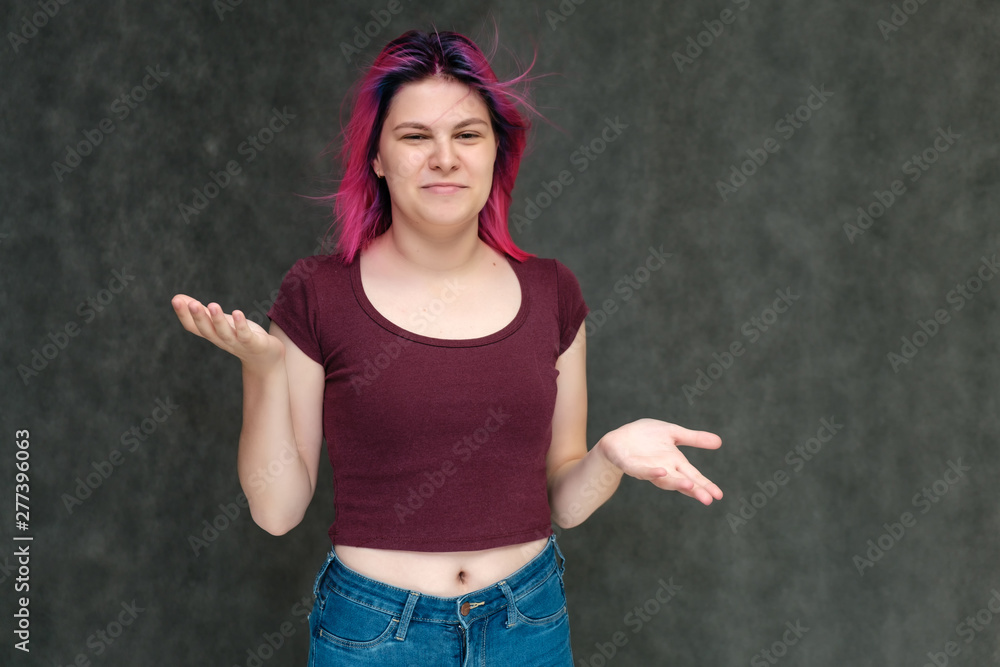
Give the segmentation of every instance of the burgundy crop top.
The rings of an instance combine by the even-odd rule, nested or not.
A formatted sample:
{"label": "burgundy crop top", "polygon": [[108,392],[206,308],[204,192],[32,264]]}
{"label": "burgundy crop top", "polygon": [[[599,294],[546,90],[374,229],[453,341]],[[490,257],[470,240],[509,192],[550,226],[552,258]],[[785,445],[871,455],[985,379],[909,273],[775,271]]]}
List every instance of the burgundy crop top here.
{"label": "burgundy crop top", "polygon": [[575,275],[558,260],[534,257],[521,262],[508,259],[519,280],[523,299],[514,319],[495,333],[473,339],[438,339],[393,324],[375,309],[362,289],[359,258],[347,266],[335,255],[318,255],[298,260],[286,275],[268,315],[306,355],[324,366],[326,381],[323,408],[323,429],[334,477],[334,521],[328,532],[333,544],[416,551],[455,551],[478,550],[531,541],[552,534],[546,467],[556,395],[556,359],[568,348],[589,311]]}

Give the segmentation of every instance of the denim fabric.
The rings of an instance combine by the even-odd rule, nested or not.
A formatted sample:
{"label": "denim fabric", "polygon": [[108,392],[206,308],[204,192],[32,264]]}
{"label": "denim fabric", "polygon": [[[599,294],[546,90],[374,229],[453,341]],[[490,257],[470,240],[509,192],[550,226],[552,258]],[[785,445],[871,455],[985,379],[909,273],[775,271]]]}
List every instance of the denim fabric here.
{"label": "denim fabric", "polygon": [[[572,667],[569,621],[563,579],[565,559],[552,534],[542,552],[513,574],[485,588],[456,597],[438,597],[392,586],[365,576],[343,565],[332,547],[313,584],[315,600],[310,617],[309,667],[372,665],[395,667],[419,665],[466,667]],[[466,602],[467,615],[460,613]]]}

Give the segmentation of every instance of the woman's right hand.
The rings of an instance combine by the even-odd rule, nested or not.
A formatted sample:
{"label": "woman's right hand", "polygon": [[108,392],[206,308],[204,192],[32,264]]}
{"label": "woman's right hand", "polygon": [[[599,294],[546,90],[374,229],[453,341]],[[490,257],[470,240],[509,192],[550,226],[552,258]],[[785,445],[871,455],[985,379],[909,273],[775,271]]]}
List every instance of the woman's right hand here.
{"label": "woman's right hand", "polygon": [[220,348],[238,357],[245,366],[256,368],[267,367],[282,359],[284,354],[284,346],[281,340],[271,335],[255,322],[247,320],[244,314],[239,310],[234,310],[232,315],[226,314],[218,303],[212,302],[206,306],[197,300],[184,294],[177,294],[172,298],[171,303],[179,319],[186,330],[208,340]]}

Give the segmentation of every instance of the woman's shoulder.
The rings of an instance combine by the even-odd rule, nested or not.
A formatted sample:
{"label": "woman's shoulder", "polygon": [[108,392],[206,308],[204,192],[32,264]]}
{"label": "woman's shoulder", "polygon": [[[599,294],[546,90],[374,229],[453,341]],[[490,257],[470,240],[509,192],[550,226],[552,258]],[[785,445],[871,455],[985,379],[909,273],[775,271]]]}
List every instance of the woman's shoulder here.
{"label": "woman's shoulder", "polygon": [[335,253],[329,254],[316,254],[302,257],[294,261],[290,270],[300,273],[313,273],[321,269],[325,271],[342,271],[350,268],[350,263],[346,261],[343,256]]}
{"label": "woman's shoulder", "polygon": [[522,261],[521,264],[526,269],[532,271],[541,277],[553,278],[560,282],[569,279],[575,279],[575,273],[569,266],[557,258],[553,257],[532,256]]}
{"label": "woman's shoulder", "polygon": [[320,289],[327,290],[331,284],[345,282],[350,279],[350,265],[344,262],[341,257],[333,254],[317,254],[299,258],[287,269],[283,279],[283,284],[305,290]]}

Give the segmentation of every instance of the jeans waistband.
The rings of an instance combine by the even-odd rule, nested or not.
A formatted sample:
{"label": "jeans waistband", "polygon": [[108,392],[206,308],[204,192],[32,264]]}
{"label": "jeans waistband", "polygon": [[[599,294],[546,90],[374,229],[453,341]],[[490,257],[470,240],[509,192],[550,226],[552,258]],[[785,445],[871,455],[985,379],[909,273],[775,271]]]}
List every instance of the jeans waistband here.
{"label": "jeans waistband", "polygon": [[[401,588],[369,578],[349,568],[338,558],[332,546],[315,580],[314,594],[319,595],[321,590],[327,589],[354,601],[399,617],[400,621],[396,635],[397,639],[404,639],[409,620],[461,624],[464,628],[479,618],[513,606],[514,601],[525,595],[542,583],[557,569],[561,577],[565,569],[565,559],[556,541],[556,535],[552,534],[541,552],[518,570],[494,584],[456,597],[441,597]],[[516,614],[508,614],[507,627],[516,623]]]}

